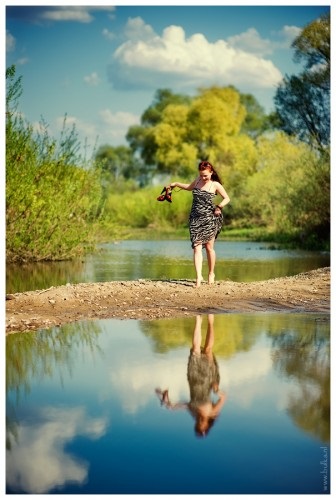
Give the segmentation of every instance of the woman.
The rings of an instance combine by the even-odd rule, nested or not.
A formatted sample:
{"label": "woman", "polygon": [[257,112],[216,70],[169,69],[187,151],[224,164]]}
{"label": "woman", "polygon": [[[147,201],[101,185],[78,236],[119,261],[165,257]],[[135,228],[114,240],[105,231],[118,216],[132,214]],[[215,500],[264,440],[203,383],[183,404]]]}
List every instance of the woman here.
{"label": "woman", "polygon": [[[189,218],[189,225],[190,237],[194,254],[194,262],[196,273],[196,287],[199,287],[202,281],[202,265],[203,261],[202,248],[205,247],[207,256],[208,266],[208,283],[213,285],[215,278],[215,261],[216,257],[214,249],[214,242],[221,230],[223,223],[222,208],[231,201],[223,186],[216,171],[210,163],[206,161],[201,161],[198,167],[199,171],[199,176],[190,184],[185,184],[177,182],[170,183],[170,188],[178,187],[185,190],[192,191],[193,195],[193,201]],[[213,200],[217,193],[223,199],[218,205],[214,206]]]}

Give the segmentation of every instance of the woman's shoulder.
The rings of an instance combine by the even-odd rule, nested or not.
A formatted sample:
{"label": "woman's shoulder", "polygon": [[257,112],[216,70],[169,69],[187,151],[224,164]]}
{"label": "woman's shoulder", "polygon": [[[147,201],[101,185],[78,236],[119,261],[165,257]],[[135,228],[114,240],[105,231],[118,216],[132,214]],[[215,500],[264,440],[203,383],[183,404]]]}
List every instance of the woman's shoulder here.
{"label": "woman's shoulder", "polygon": [[219,188],[222,188],[223,187],[221,183],[217,181],[215,181],[214,180],[213,185],[216,190]]}

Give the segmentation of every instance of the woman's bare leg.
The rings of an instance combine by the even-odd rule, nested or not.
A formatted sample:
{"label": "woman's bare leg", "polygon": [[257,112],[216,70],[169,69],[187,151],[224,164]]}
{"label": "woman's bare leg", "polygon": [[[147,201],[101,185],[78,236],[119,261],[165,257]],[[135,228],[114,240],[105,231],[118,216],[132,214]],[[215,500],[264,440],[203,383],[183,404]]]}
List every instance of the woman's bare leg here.
{"label": "woman's bare leg", "polygon": [[213,238],[213,239],[206,243],[205,247],[206,249],[208,264],[209,273],[208,276],[208,282],[209,284],[213,284],[215,279],[215,274],[214,274],[216,258],[214,247],[215,238]]}
{"label": "woman's bare leg", "polygon": [[192,345],[192,349],[195,354],[200,354],[201,352],[201,345],[202,335],[201,330],[202,320],[202,316],[197,314],[196,319],[195,326],[193,334]]}
{"label": "woman's bare leg", "polygon": [[210,357],[212,357],[212,351],[214,344],[214,315],[212,314],[208,314],[208,324],[206,337],[204,347],[204,352]]}
{"label": "woman's bare leg", "polygon": [[194,246],[194,264],[196,272],[196,287],[199,287],[203,279],[202,276],[202,265],[203,261],[202,248],[202,244],[201,244]]}

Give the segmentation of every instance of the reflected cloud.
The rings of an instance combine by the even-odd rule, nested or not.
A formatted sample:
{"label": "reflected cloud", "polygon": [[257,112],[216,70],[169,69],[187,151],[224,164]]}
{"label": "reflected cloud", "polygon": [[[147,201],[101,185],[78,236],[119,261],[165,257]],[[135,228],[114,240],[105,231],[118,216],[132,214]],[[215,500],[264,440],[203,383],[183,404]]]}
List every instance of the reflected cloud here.
{"label": "reflected cloud", "polygon": [[56,487],[60,487],[69,481],[81,484],[87,480],[89,464],[71,455],[65,451],[66,446],[79,435],[85,435],[92,439],[98,439],[105,434],[108,422],[106,418],[91,418],[86,416],[84,408],[63,409],[48,407],[43,408],[39,416],[41,421],[36,424],[23,423],[18,430],[18,440],[12,444],[11,450],[7,452],[6,460],[7,478],[7,483],[9,487],[18,492],[23,491],[27,493],[46,493]]}
{"label": "reflected cloud", "polygon": [[169,360],[158,360],[149,364],[145,359],[143,364],[133,363],[129,359],[129,364],[126,368],[125,364],[118,368],[114,367],[113,373],[111,373],[110,378],[114,391],[116,390],[121,400],[121,404],[124,411],[128,413],[135,414],[139,408],[144,408],[153,397],[153,383],[159,386],[164,386],[170,385],[173,396],[179,398],[185,396],[187,392],[186,376],[185,353],[180,358],[176,358]]}
{"label": "reflected cloud", "polygon": [[[248,352],[240,353],[232,358],[220,363],[220,368],[223,378],[227,387],[235,391],[230,390],[230,398],[234,398],[239,404],[245,408],[250,407],[255,398],[258,394],[264,393],[268,386],[266,381],[263,385],[263,379],[266,380],[266,376],[272,371],[272,363],[269,347],[260,346],[255,348]],[[239,385],[239,391],[236,390]]]}
{"label": "reflected cloud", "polygon": [[[259,347],[261,348],[256,348],[248,352],[240,353],[230,359],[226,360],[223,364],[223,370],[222,370],[225,380],[228,385],[237,385],[248,380],[252,380],[263,376],[272,370],[272,362],[269,347]],[[256,358],[258,361],[256,364]]]}

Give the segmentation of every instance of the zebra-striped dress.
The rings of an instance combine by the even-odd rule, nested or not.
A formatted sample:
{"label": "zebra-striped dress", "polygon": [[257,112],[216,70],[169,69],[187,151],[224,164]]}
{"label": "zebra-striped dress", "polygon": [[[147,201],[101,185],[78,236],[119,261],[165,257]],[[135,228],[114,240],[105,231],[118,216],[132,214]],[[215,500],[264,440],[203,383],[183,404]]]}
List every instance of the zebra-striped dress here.
{"label": "zebra-striped dress", "polygon": [[192,192],[193,194],[193,201],[189,218],[189,228],[191,244],[192,248],[200,244],[204,245],[211,240],[217,237],[222,228],[223,222],[223,215],[215,216],[214,213],[214,207],[213,200],[216,194],[195,187]]}

